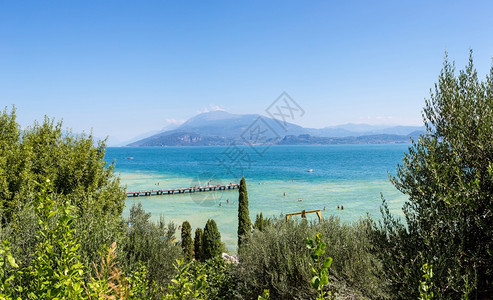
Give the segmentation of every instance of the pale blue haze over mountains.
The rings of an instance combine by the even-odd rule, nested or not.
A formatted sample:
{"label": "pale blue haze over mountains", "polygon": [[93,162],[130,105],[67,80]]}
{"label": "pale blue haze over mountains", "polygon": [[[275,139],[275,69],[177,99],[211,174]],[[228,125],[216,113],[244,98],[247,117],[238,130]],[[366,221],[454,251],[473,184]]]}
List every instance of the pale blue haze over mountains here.
{"label": "pale blue haze over mountains", "polygon": [[[284,128],[280,126],[278,120],[256,114],[249,114],[243,115],[229,113],[225,111],[218,110],[197,115],[176,128],[171,130],[164,130],[141,139],[135,138],[128,146],[181,146],[194,145],[198,146],[211,145],[226,145],[233,142],[245,144],[241,137],[260,117],[269,127],[265,134],[270,143],[295,144],[325,144],[377,143],[408,142],[410,136],[415,137],[424,131],[424,126],[380,126],[364,124],[347,124],[327,127],[319,129],[303,127],[286,121]],[[335,140],[325,139],[320,139],[321,137],[330,138],[340,138]],[[293,140],[301,137],[302,141]],[[286,137],[291,137],[288,143]],[[354,139],[339,139],[351,137]],[[357,140],[353,138],[364,137]]]}

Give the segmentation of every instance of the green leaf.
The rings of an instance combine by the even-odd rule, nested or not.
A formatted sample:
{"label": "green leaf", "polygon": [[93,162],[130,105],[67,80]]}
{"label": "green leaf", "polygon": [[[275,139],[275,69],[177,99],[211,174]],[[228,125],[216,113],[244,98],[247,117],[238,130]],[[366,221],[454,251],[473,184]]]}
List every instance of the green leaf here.
{"label": "green leaf", "polygon": [[7,259],[11,266],[15,268],[18,268],[18,266],[16,262],[15,261],[14,257],[10,254],[8,256],[7,254]]}
{"label": "green leaf", "polygon": [[318,290],[318,289],[320,285],[320,278],[317,276],[316,276],[311,279],[311,283],[313,288]]}
{"label": "green leaf", "polygon": [[324,268],[326,269],[330,268],[333,260],[332,257],[328,257],[324,260],[323,267]]}
{"label": "green leaf", "polygon": [[310,238],[306,238],[306,243],[305,241],[306,246],[308,249],[312,249],[316,248],[315,242]]}
{"label": "green leaf", "polygon": [[328,271],[325,269],[324,271],[323,269],[320,275],[320,284],[322,287],[328,283]]}

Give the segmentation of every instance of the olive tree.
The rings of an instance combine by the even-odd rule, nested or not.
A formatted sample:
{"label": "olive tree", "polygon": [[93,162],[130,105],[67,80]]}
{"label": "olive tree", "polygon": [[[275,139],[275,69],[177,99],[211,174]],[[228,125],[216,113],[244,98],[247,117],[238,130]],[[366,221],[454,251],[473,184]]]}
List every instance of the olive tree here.
{"label": "olive tree", "polygon": [[443,68],[422,113],[426,131],[418,140],[413,142],[397,169],[397,175],[390,178],[395,187],[409,197],[404,206],[405,225],[391,216],[385,202],[383,207],[384,219],[378,228],[375,241],[386,268],[384,273],[390,277],[390,288],[398,298],[418,297],[418,286],[422,277],[421,266],[426,263],[432,266],[434,294],[444,298],[476,297],[481,298],[493,297],[493,163],[493,66],[485,81],[479,81],[477,72],[474,67],[471,51],[468,65],[456,75],[454,64],[446,58]]}

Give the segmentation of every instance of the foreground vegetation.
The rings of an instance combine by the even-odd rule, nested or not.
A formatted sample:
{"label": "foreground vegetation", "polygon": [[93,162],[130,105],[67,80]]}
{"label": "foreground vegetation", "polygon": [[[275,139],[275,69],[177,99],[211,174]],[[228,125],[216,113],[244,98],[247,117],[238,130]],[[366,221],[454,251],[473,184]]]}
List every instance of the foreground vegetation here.
{"label": "foreground vegetation", "polygon": [[48,119],[21,132],[13,109],[9,114],[6,108],[0,118],[0,299],[342,299],[493,299],[493,217],[492,210],[493,180],[493,67],[485,81],[479,81],[471,59],[469,65],[456,76],[454,66],[446,60],[438,81],[423,111],[426,133],[413,143],[391,182],[410,199],[404,205],[404,221],[390,215],[385,200],[382,206],[382,219],[376,220],[366,217],[349,225],[332,216],[316,224],[302,220],[266,219],[260,213],[253,225],[249,217],[246,183],[242,178],[239,194],[238,259],[220,257],[225,250],[214,220],[195,230],[185,221],[179,234],[176,225],[162,219],[155,223],[140,205],[133,206],[127,219],[122,218],[125,194],[113,172],[114,166],[104,163],[105,142],[95,144],[91,135],[77,135],[62,131],[62,124]]}

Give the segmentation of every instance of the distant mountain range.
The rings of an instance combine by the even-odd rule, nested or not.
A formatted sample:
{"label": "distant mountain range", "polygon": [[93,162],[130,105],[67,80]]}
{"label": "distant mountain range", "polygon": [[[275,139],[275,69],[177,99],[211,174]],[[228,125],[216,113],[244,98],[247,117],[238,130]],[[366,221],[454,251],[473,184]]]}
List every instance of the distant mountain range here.
{"label": "distant mountain range", "polygon": [[364,124],[349,124],[327,127],[319,129],[302,127],[298,125],[255,114],[242,115],[229,113],[224,111],[213,111],[195,116],[173,130],[166,130],[132,142],[126,146],[200,146],[229,145],[234,142],[238,144],[249,144],[252,133],[261,134],[262,138],[261,142],[265,142],[283,145],[312,144],[370,144],[393,143],[408,143],[411,137],[415,138],[424,132],[424,126],[379,126]]}

